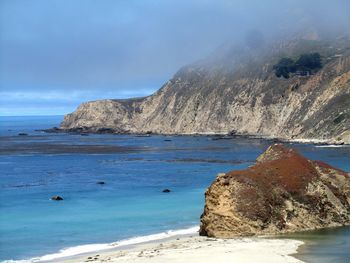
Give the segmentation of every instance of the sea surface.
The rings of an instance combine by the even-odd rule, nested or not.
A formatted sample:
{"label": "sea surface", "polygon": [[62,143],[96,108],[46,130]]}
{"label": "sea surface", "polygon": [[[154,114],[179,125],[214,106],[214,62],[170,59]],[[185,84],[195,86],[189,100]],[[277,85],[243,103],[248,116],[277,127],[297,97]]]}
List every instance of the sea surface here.
{"label": "sea surface", "polygon": [[[45,133],[39,130],[59,125],[63,116],[30,117],[0,117],[0,261],[31,259],[51,259],[91,250],[107,248],[109,243],[122,244],[131,244],[146,240],[151,240],[179,233],[189,233],[197,230],[204,203],[204,192],[218,173],[248,167],[273,142],[258,139],[237,138],[222,141],[210,136],[155,136],[143,137],[132,135],[90,135]],[[298,239],[307,240],[307,244],[300,253],[300,257],[312,262],[345,262],[350,260],[350,228],[343,228],[298,235]],[[350,147],[322,147],[304,144],[289,144],[310,158],[324,161],[350,172]],[[63,197],[64,201],[53,201],[49,199],[56,194]],[[163,193],[163,189],[170,189],[171,193]],[[28,135],[17,135],[22,132]]]}

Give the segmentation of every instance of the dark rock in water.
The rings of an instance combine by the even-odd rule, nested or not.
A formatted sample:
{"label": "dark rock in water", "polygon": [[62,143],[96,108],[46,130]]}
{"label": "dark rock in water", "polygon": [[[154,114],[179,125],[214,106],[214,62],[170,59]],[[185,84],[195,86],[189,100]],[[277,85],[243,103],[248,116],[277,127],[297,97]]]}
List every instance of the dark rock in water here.
{"label": "dark rock in water", "polygon": [[63,132],[63,130],[57,127],[53,127],[53,128],[38,130],[35,131],[42,131],[48,133],[58,133]]}
{"label": "dark rock in water", "polygon": [[233,139],[233,137],[231,136],[221,136],[219,137],[215,137],[211,139],[213,140],[226,140]]}
{"label": "dark rock in water", "polygon": [[172,191],[169,189],[165,189],[161,192],[166,193],[170,193]]}
{"label": "dark rock in water", "polygon": [[28,134],[26,133],[18,133],[18,136],[28,136]]}
{"label": "dark rock in water", "polygon": [[262,155],[258,157],[255,165],[243,170],[238,170],[219,175],[205,193],[205,207],[201,219],[200,234],[212,237],[228,238],[236,236],[263,235],[277,234],[310,230],[339,226],[350,225],[350,174],[319,161],[308,160],[296,151],[285,147],[281,144],[275,144],[267,149]]}
{"label": "dark rock in water", "polygon": [[234,136],[237,135],[237,131],[233,129],[234,130],[232,130],[226,135],[230,136]]}
{"label": "dark rock in water", "polygon": [[103,181],[99,181],[95,184],[104,185],[106,183]]}
{"label": "dark rock in water", "polygon": [[89,133],[104,134],[108,134],[121,133],[119,134],[125,133],[119,129],[108,128],[104,127],[88,127],[84,126],[82,127],[76,127],[65,129],[67,128],[59,128],[55,127],[48,129],[39,130],[39,131],[43,131],[47,133],[62,133],[79,134],[83,136],[87,136]]}
{"label": "dark rock in water", "polygon": [[96,132],[96,133],[103,134],[107,134],[114,133],[114,129],[110,128],[102,127],[103,128],[98,128]]}
{"label": "dark rock in water", "polygon": [[51,200],[59,201],[64,199],[60,196],[55,196],[51,197]]}

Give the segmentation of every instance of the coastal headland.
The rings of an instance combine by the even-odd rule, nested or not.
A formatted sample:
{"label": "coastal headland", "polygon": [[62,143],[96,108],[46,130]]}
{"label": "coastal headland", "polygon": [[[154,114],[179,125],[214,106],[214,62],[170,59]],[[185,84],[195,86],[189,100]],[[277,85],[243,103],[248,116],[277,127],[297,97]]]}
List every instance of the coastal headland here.
{"label": "coastal headland", "polygon": [[[304,35],[278,41],[256,50],[240,47],[233,47],[227,51],[221,50],[225,55],[214,54],[208,58],[182,68],[154,94],[143,98],[123,99],[108,99],[82,103],[73,113],[67,114],[59,127],[47,130],[53,132],[132,134],[147,134],[210,135],[217,134],[235,136],[250,136],[291,141],[328,143],[333,144],[350,144],[350,41],[348,37],[341,37],[334,39],[311,39]],[[285,59],[312,56],[309,54],[317,54],[321,60],[317,71],[295,72],[282,77],[277,74],[276,69]]]}

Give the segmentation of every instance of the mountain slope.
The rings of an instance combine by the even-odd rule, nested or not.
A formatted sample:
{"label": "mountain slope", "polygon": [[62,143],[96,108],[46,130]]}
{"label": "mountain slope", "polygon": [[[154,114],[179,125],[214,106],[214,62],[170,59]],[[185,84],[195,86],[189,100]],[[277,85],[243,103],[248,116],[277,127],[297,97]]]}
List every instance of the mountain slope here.
{"label": "mountain slope", "polygon": [[[246,48],[236,48],[228,50],[224,56],[210,58],[181,69],[158,91],[153,95],[143,98],[124,100],[101,100],[81,104],[76,111],[65,116],[60,128],[64,130],[79,130],[89,132],[107,131],[121,133],[136,133],[191,134],[230,133],[256,135],[287,139],[334,139],[350,141],[350,41],[345,38],[335,40],[329,41],[296,39],[279,43],[270,47],[257,50],[250,50]],[[289,79],[277,78],[273,71],[273,65],[283,56],[295,57],[308,52],[319,52],[323,59],[323,68],[313,75],[309,76],[292,75]]]}

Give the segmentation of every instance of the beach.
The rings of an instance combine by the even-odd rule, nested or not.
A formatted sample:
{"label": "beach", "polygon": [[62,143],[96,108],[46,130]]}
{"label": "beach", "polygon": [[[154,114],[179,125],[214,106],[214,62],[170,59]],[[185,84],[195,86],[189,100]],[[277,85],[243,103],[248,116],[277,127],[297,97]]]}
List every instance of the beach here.
{"label": "beach", "polygon": [[181,236],[175,236],[169,239],[152,242],[142,243],[131,247],[112,249],[105,251],[67,258],[54,262],[132,262],[139,263],[182,262],[202,262],[200,263],[211,262],[258,262],[262,263],[267,262],[276,262],[281,263],[285,262],[292,263],[301,261],[291,256],[296,253],[298,248],[304,242],[290,239],[250,238],[220,239],[190,235],[183,235]]}

